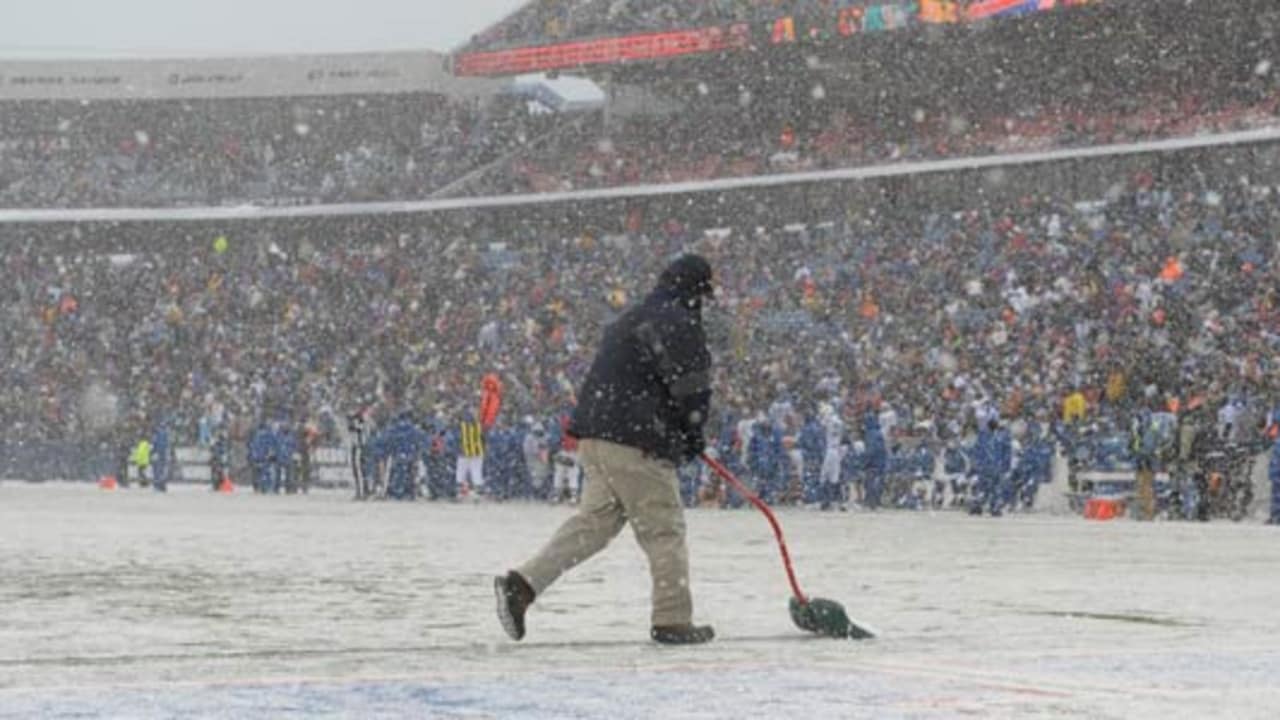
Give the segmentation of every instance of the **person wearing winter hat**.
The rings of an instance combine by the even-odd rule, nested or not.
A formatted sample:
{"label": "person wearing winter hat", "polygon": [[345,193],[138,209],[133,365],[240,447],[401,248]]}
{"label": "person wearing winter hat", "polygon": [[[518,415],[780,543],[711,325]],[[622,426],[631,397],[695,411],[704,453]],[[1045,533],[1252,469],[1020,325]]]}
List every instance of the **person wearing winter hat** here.
{"label": "person wearing winter hat", "polygon": [[649,562],[652,585],[651,639],[664,644],[700,644],[714,639],[712,627],[693,624],[685,525],[676,467],[697,458],[705,448],[703,427],[709,415],[711,358],[702,323],[702,302],[714,293],[711,264],[697,255],[684,255],[663,271],[654,290],[609,327],[582,390],[568,431],[579,440],[578,450],[586,480],[578,509],[534,558],[494,580],[499,620],[512,640],[525,637],[525,612],[562,574],[601,551],[629,522]]}

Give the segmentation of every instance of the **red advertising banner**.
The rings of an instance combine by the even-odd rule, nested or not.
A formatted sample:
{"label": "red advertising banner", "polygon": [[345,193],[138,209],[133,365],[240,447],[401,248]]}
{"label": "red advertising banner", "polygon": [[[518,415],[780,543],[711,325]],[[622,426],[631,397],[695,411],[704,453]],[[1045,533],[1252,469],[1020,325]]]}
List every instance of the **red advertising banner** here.
{"label": "red advertising banner", "polygon": [[899,30],[920,23],[936,24],[977,22],[990,18],[1022,15],[1068,7],[1098,3],[1105,0],[920,0],[916,2],[886,0],[882,2],[843,8],[831,13],[801,16],[783,16],[754,28],[745,22],[726,27],[715,27],[607,38],[502,50],[466,53],[454,58],[453,73],[458,76],[506,76],[588,66],[647,61],[750,47],[754,41],[760,45],[823,41],[834,38],[847,38],[863,33]]}
{"label": "red advertising banner", "polygon": [[457,76],[488,76],[522,74],[590,65],[654,60],[747,47],[750,42],[748,25],[744,23],[725,28],[718,27],[608,38],[552,45],[465,54],[455,59],[453,71]]}

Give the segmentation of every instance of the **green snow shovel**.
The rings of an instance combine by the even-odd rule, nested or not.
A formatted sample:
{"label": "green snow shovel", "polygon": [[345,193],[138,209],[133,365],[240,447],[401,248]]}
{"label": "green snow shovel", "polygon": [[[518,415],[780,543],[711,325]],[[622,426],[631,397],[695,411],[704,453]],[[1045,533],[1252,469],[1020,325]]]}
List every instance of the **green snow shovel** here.
{"label": "green snow shovel", "polygon": [[793,594],[789,604],[790,615],[794,623],[803,630],[824,636],[860,640],[874,638],[875,634],[865,626],[851,619],[841,604],[831,600],[806,596],[799,587],[781,528],[772,510],[719,462],[704,453],[701,458],[721,477],[731,485],[765,516],[772,528],[776,538]]}

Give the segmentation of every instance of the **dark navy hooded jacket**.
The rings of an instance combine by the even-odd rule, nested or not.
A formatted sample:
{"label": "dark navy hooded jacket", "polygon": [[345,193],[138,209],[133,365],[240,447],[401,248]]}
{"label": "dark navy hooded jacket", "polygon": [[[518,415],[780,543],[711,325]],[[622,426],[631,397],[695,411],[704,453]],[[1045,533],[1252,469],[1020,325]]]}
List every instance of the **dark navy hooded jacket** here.
{"label": "dark navy hooded jacket", "polygon": [[617,321],[606,329],[603,341],[580,393],[569,431],[576,438],[605,440],[639,449],[650,455],[679,465],[695,458],[704,448],[703,427],[709,414],[711,361],[701,317],[701,300],[712,292],[712,273],[708,261],[695,255],[682,256],[662,273],[657,286],[642,302],[626,311]]}

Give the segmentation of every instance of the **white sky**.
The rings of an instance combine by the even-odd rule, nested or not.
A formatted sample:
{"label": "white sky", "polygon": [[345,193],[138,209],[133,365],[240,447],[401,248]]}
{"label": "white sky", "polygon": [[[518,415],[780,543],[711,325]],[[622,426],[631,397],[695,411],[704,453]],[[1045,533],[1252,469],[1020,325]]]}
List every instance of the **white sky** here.
{"label": "white sky", "polygon": [[527,0],[4,0],[5,9],[0,20],[0,58],[54,59],[346,52],[350,51],[427,49],[445,52],[456,48],[477,32],[524,4]]}

